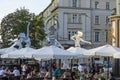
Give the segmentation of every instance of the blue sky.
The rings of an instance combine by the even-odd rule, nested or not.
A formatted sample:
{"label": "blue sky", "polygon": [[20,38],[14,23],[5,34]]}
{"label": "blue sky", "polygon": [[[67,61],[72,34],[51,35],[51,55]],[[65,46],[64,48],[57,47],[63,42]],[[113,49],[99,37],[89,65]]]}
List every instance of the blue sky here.
{"label": "blue sky", "polygon": [[33,13],[38,14],[42,11],[50,4],[51,0],[0,0],[0,22],[2,18],[8,14],[13,12],[18,8],[19,9],[21,7],[25,7],[26,9],[30,9],[28,10]]}

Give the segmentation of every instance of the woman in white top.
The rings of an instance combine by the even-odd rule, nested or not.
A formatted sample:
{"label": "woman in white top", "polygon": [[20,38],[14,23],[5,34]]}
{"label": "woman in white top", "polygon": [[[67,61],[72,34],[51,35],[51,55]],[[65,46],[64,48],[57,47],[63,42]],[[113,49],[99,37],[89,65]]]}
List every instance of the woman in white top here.
{"label": "woman in white top", "polygon": [[47,68],[46,70],[45,68],[45,73],[46,71],[44,78],[44,80],[48,80],[49,77],[50,79],[50,73]]}
{"label": "woman in white top", "polygon": [[22,69],[22,74],[23,76],[26,75],[26,66],[27,68],[26,64],[22,64],[24,65],[21,65]]}

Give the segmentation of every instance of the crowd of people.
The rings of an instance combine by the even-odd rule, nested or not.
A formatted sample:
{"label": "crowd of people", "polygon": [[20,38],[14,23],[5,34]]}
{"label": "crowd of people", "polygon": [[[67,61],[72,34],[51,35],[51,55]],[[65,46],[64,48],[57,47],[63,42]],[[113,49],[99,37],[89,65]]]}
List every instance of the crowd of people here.
{"label": "crowd of people", "polygon": [[113,74],[111,71],[109,74],[109,78],[107,78],[103,68],[99,69],[99,67],[95,64],[92,65],[92,67],[89,63],[91,62],[88,62],[86,67],[85,68],[81,70],[79,65],[78,68],[66,69],[65,70],[61,69],[61,66],[58,66],[54,64],[56,63],[50,64],[51,63],[44,64],[44,66],[41,64],[40,63],[38,67],[33,66],[35,67],[29,65],[25,63],[21,64],[20,68],[19,68],[15,66],[11,69],[10,70],[9,66],[1,66],[0,71],[0,80],[115,80],[113,76]]}

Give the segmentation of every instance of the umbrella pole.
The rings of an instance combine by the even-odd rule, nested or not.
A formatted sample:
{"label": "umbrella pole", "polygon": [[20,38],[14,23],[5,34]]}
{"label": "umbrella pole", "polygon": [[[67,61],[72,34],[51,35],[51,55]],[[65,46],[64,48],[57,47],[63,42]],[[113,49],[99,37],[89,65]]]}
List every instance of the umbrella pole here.
{"label": "umbrella pole", "polygon": [[107,78],[109,78],[109,63],[110,57],[108,57],[108,69],[107,74]]}
{"label": "umbrella pole", "polygon": [[41,58],[40,64],[40,68],[43,68],[43,64],[42,66],[43,63],[43,60]]}
{"label": "umbrella pole", "polygon": [[73,59],[71,59],[71,71],[72,71]]}
{"label": "umbrella pole", "polygon": [[[77,65],[78,65],[80,64],[78,64],[79,60],[79,59],[77,59]],[[77,71],[78,70],[78,66],[77,67]]]}
{"label": "umbrella pole", "polygon": [[52,79],[53,71],[52,73],[53,69],[52,65],[53,63],[53,59],[51,59],[51,67],[50,71],[51,75],[50,75]]}
{"label": "umbrella pole", "polygon": [[59,64],[60,69],[61,67],[61,59],[59,59],[59,63],[58,61]]}
{"label": "umbrella pole", "polygon": [[20,66],[20,74],[22,74],[22,67],[21,66],[22,62],[20,58],[17,60],[19,60]]}
{"label": "umbrella pole", "polygon": [[92,55],[92,65],[94,62],[94,57]]}

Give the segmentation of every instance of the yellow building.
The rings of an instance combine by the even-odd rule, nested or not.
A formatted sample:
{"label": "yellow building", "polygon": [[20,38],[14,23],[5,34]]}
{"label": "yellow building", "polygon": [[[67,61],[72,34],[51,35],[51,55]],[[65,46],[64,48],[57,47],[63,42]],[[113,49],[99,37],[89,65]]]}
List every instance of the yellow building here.
{"label": "yellow building", "polygon": [[[116,0],[116,9],[114,9],[113,13],[114,14],[110,16],[110,19],[112,23],[112,27],[114,31],[112,34],[113,35],[114,35],[115,39],[115,41],[113,37],[112,38],[112,45],[118,47],[120,47],[120,0]],[[113,71],[116,77],[120,77],[120,59],[114,59],[113,67]]]}
{"label": "yellow building", "polygon": [[[112,9],[116,7],[115,4],[115,0],[52,0],[50,5],[42,12],[44,18],[45,24],[46,27],[49,28],[54,25],[55,29],[58,27],[59,27],[57,34],[56,32],[56,37],[64,47],[74,46],[74,42],[70,39],[72,35],[76,34],[77,31],[82,31],[83,33],[83,39],[89,41],[90,41],[94,44],[91,44],[95,47],[106,44],[107,42],[107,28],[109,24],[107,23],[109,22],[108,18],[111,14]],[[59,22],[56,22],[57,21]]]}

